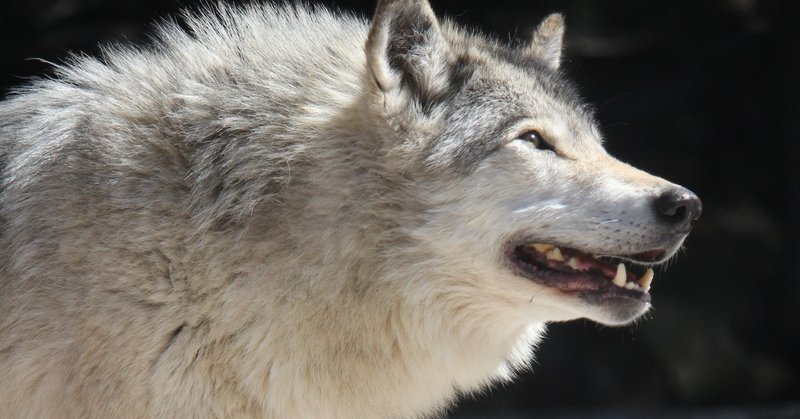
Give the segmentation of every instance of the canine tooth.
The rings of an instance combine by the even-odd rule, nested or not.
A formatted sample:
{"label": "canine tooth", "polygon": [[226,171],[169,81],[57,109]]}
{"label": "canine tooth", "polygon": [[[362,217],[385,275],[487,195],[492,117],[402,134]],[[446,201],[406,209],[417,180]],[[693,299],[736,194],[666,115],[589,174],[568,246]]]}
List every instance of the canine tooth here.
{"label": "canine tooth", "polygon": [[565,258],[562,253],[560,249],[561,248],[556,247],[551,250],[551,251],[547,252],[546,257],[547,255],[547,259],[561,262],[565,261]]}
{"label": "canine tooth", "polygon": [[626,269],[624,263],[619,263],[617,269],[616,275],[612,281],[613,284],[619,287],[624,287],[627,281],[627,276]]}
{"label": "canine tooth", "polygon": [[567,260],[566,265],[575,270],[579,270],[578,263],[576,259],[577,258],[572,257]]}
{"label": "canine tooth", "polygon": [[652,268],[648,268],[641,278],[639,279],[638,283],[640,287],[647,291],[650,289],[650,286],[654,277],[654,272]]}
{"label": "canine tooth", "polygon": [[531,245],[536,251],[543,253],[547,253],[555,248],[554,246],[547,244],[537,243],[535,243]]}

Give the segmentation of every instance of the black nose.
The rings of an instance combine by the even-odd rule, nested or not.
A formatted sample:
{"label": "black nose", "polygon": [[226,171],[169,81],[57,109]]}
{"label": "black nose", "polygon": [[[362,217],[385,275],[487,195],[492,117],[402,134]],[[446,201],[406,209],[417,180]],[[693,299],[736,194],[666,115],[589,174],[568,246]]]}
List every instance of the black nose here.
{"label": "black nose", "polygon": [[663,221],[669,224],[678,231],[687,232],[691,229],[691,224],[700,217],[702,210],[702,202],[694,193],[684,188],[673,188],[662,193],[655,201],[655,207],[659,217]]}

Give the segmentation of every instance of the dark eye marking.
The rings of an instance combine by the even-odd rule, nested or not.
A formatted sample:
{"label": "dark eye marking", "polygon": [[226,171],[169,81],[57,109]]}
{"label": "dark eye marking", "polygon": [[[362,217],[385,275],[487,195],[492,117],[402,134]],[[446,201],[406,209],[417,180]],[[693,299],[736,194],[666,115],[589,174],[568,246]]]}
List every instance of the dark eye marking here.
{"label": "dark eye marking", "polygon": [[540,135],[537,131],[531,130],[532,131],[527,131],[515,138],[516,139],[528,142],[538,149],[542,150],[551,151],[555,153],[555,148]]}

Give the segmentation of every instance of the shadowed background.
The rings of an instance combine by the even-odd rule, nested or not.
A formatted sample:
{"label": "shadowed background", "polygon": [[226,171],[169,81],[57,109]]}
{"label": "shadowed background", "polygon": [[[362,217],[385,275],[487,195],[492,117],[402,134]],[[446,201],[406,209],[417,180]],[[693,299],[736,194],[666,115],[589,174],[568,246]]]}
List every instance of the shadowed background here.
{"label": "shadowed background", "polygon": [[[635,326],[613,329],[582,321],[553,325],[537,354],[532,372],[524,373],[517,380],[459,404],[450,414],[451,418],[511,417],[773,417],[800,418],[800,277],[795,266],[800,260],[800,82],[799,5],[788,0],[719,0],[695,2],[616,0],[467,1],[433,0],[436,11],[504,39],[525,38],[548,12],[564,12],[567,24],[565,69],[588,101],[596,105],[609,150],[620,159],[694,190],[704,200],[704,213],[680,256],[667,271],[657,272],[653,288],[654,311]],[[147,44],[153,21],[198,3],[193,1],[121,0],[5,0],[0,8],[0,95],[32,77],[49,73],[51,67],[33,57],[59,63],[69,51],[95,54],[99,42],[119,41]],[[372,13],[374,1],[344,0],[325,2],[366,16]]]}

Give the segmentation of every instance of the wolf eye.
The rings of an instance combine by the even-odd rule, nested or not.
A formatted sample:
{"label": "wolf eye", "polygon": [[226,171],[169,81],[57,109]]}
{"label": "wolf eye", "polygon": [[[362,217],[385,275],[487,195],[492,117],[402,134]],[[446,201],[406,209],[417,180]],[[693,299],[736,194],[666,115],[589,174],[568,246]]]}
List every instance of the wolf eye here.
{"label": "wolf eye", "polygon": [[528,131],[516,138],[528,142],[532,144],[537,148],[543,150],[547,150],[555,152],[553,146],[543,139],[541,135],[536,131]]}

